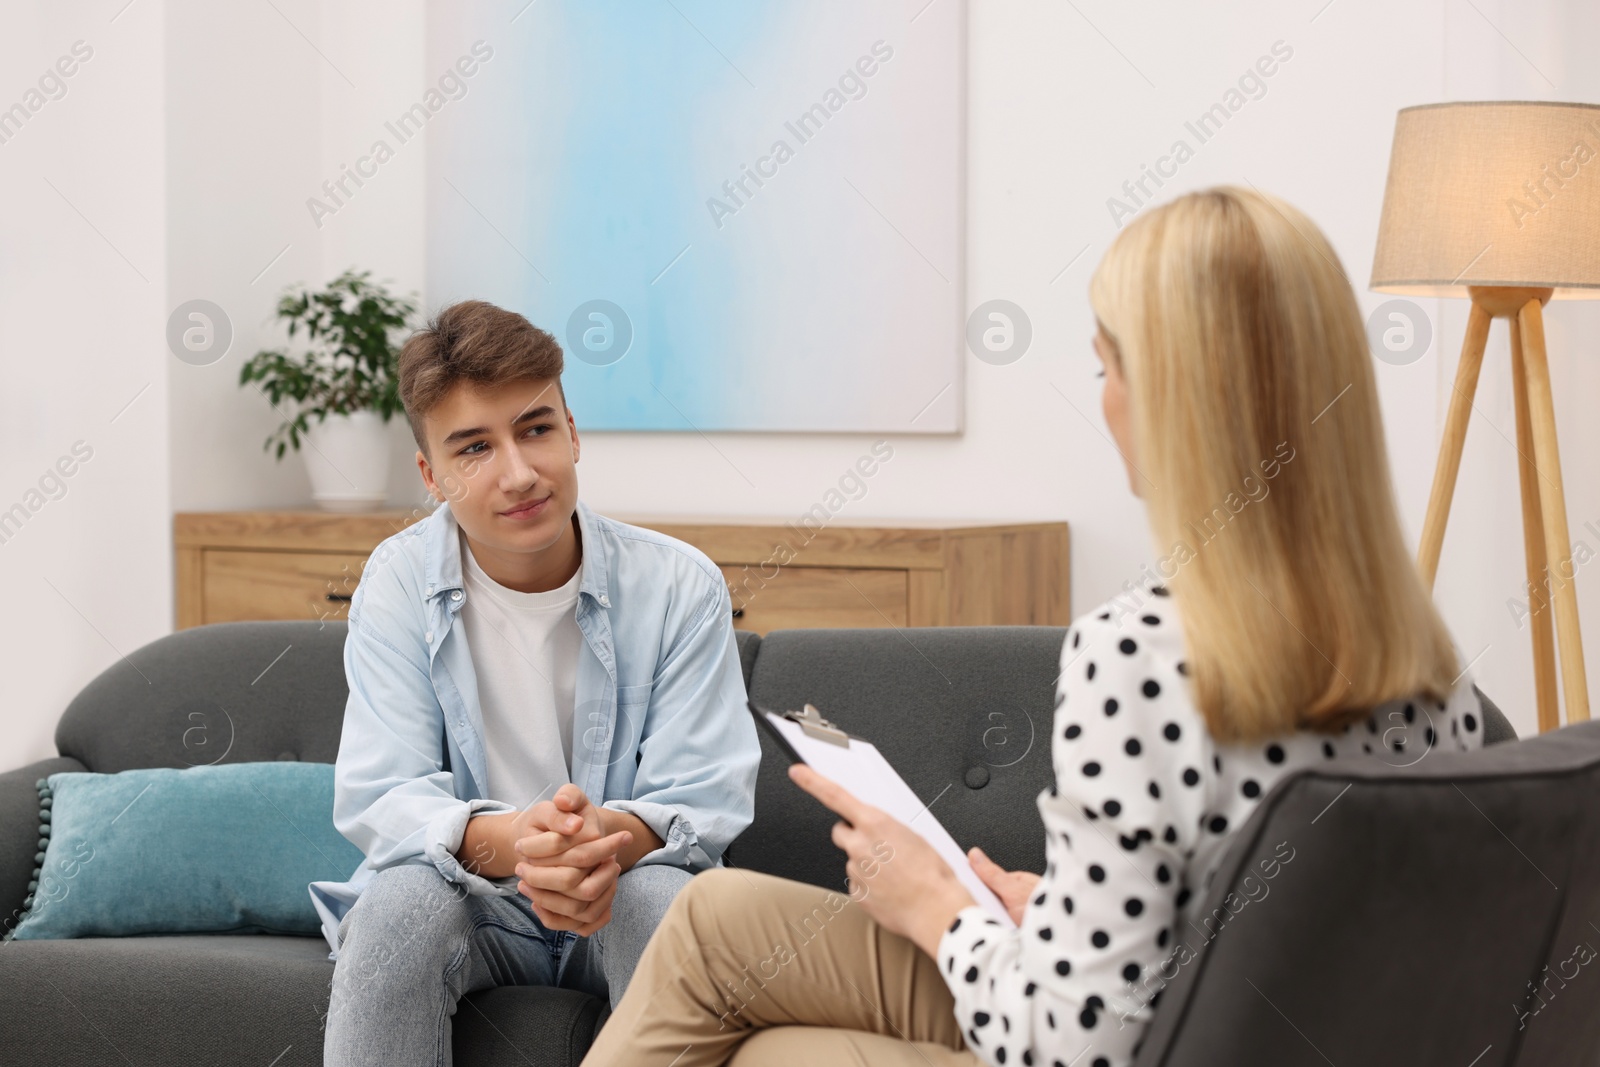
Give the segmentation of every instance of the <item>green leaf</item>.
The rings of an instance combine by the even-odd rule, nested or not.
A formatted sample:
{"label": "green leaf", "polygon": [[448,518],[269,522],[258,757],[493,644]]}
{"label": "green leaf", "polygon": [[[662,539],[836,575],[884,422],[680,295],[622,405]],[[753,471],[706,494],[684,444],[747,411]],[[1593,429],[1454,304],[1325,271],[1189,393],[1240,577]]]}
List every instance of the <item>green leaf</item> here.
{"label": "green leaf", "polygon": [[[346,414],[373,409],[386,419],[403,408],[398,399],[398,347],[418,313],[419,296],[397,297],[383,285],[370,282],[371,272],[351,268],[342,272],[319,291],[297,283],[286,288],[277,302],[277,313],[291,342],[301,337],[332,357],[313,359],[311,349],[263,349],[240,367],[240,386],[256,383],[263,397],[275,407],[291,399],[295,407],[292,418],[288,413],[268,443],[276,439],[279,450],[299,447],[299,437],[314,416],[321,423],[329,413]],[[354,307],[345,311],[345,301],[355,296]]]}

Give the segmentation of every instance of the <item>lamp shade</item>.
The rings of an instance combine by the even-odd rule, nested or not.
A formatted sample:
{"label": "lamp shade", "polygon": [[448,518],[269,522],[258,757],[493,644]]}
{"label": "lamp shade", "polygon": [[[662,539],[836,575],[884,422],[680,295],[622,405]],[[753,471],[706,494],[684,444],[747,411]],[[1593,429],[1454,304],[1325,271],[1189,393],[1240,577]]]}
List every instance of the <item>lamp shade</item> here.
{"label": "lamp shade", "polygon": [[1467,296],[1467,286],[1551,287],[1555,298],[1600,298],[1600,105],[1511,101],[1449,103],[1405,108],[1398,112],[1370,288],[1382,292],[1430,296]]}

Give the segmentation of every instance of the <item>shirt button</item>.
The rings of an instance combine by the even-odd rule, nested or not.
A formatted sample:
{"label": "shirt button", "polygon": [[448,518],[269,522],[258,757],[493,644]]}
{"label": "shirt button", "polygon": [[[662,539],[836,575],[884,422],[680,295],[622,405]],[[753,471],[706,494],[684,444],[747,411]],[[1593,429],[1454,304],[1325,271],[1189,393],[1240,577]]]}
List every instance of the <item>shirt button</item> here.
{"label": "shirt button", "polygon": [[431,631],[425,632],[425,639],[427,642],[431,642],[433,636]]}
{"label": "shirt button", "polygon": [[451,595],[452,600],[459,600],[462,598],[462,594],[460,590],[454,590]]}
{"label": "shirt button", "polygon": [[602,594],[599,598],[599,603],[605,607],[609,607],[610,603],[608,595]]}

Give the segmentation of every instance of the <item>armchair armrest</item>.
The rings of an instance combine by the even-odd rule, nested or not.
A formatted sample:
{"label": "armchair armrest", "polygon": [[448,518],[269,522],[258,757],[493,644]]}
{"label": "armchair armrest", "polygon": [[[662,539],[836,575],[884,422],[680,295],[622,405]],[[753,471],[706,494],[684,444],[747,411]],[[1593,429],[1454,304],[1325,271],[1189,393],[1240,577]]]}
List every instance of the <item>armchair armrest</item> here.
{"label": "armchair armrest", "polygon": [[0,774],[0,930],[10,930],[18,919],[36,863],[35,856],[38,851],[39,801],[36,785],[38,780],[59,772],[88,770],[80,762],[70,758],[51,758]]}

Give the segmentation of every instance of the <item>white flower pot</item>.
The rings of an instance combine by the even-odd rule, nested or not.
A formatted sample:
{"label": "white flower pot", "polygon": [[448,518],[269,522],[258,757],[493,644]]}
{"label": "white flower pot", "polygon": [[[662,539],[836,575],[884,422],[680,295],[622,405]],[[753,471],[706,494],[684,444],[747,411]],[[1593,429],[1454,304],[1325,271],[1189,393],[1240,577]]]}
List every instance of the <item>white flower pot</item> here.
{"label": "white flower pot", "polygon": [[368,410],[346,415],[330,415],[321,423],[312,418],[307,432],[301,435],[300,453],[304,458],[312,486],[313,499],[321,509],[334,512],[362,512],[380,509],[386,501],[390,462],[386,425],[376,412]]}

